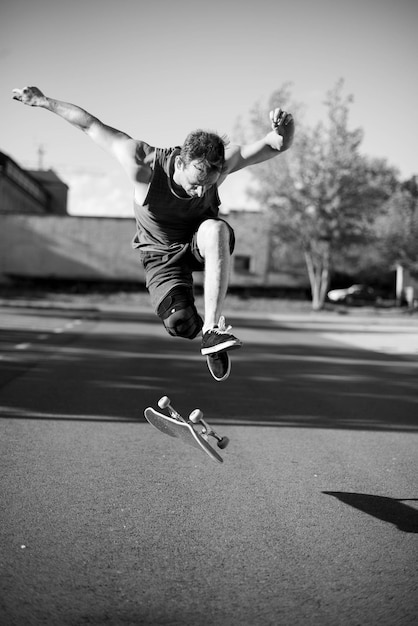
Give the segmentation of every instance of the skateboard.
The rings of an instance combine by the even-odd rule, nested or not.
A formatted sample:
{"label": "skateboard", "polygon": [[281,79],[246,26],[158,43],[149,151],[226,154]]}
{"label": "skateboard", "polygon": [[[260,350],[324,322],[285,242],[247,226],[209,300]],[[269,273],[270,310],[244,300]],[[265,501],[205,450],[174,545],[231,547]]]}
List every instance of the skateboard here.
{"label": "skateboard", "polygon": [[170,400],[167,396],[163,396],[158,402],[159,409],[168,409],[169,416],[159,412],[150,407],[146,408],[144,412],[145,417],[149,423],[161,432],[169,436],[180,439],[184,442],[192,446],[202,450],[215,461],[219,463],[223,462],[222,458],[214,448],[209,444],[209,436],[215,439],[219,448],[224,449],[229,444],[229,439],[218,435],[203,418],[203,413],[199,408],[192,411],[187,419],[183,418],[171,405]]}

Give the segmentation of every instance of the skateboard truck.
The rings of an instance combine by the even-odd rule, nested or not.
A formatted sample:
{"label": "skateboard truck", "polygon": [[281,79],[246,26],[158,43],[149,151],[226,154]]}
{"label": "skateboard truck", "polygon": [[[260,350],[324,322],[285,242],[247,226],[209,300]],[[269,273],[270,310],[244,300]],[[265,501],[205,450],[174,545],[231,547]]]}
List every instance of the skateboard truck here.
{"label": "skateboard truck", "polygon": [[221,449],[225,449],[229,442],[229,438],[225,436],[223,437],[219,436],[208,424],[203,418],[203,412],[199,409],[195,409],[190,413],[189,418],[190,421],[195,424],[201,424],[202,428],[200,435],[201,434],[207,441],[209,436],[214,437],[217,441],[217,446]]}
{"label": "skateboard truck", "polygon": [[173,419],[176,419],[187,424],[188,420],[193,424],[202,426],[199,434],[207,441],[212,437],[217,440],[217,446],[221,449],[225,449],[229,443],[229,438],[225,436],[222,437],[216,433],[203,418],[203,412],[199,409],[192,410],[187,421],[171,406],[170,400],[167,396],[163,396],[158,402],[159,409],[167,409]]}

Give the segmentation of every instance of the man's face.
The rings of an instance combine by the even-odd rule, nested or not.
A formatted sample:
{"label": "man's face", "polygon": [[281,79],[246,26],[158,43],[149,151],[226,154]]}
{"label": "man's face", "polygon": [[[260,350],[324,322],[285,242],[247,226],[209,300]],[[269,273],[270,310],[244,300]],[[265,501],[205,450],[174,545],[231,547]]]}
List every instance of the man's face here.
{"label": "man's face", "polygon": [[181,186],[188,196],[193,197],[202,197],[206,190],[216,183],[220,176],[220,173],[214,172],[207,175],[202,171],[202,167],[198,160],[193,160],[187,165],[184,164],[181,159],[177,159],[174,177],[174,181],[177,185]]}

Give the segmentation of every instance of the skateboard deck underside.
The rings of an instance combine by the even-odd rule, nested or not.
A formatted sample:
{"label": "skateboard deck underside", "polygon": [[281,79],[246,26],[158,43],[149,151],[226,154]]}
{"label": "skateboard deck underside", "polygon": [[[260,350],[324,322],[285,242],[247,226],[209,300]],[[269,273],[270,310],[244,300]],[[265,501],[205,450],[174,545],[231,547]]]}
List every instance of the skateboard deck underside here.
{"label": "skateboard deck underside", "polygon": [[195,431],[191,425],[161,414],[150,407],[144,410],[144,414],[148,422],[162,433],[174,438],[179,439],[191,446],[202,449],[214,460],[221,463],[223,462],[222,457],[212,448],[208,442]]}

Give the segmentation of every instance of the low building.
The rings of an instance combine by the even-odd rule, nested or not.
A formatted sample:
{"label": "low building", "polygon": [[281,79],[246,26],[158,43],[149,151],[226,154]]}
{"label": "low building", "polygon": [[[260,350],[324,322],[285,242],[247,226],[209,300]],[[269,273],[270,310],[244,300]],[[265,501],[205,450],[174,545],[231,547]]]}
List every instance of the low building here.
{"label": "low building", "polygon": [[0,151],[0,214],[25,215],[67,215],[67,204],[68,186],[57,176],[53,170],[26,170],[21,167],[9,156]]}
{"label": "low building", "polygon": [[67,205],[68,191],[68,187],[57,175],[52,169],[47,170],[26,170],[43,188],[49,196],[48,207],[48,213],[55,215],[68,215]]}

